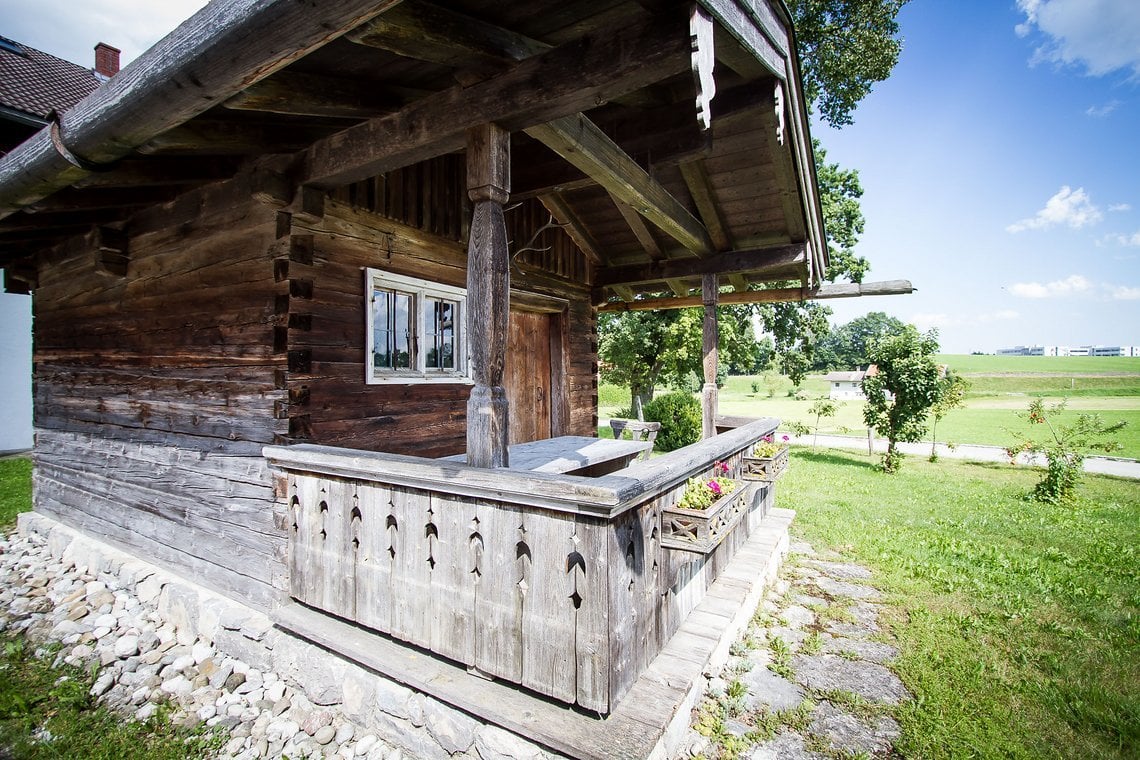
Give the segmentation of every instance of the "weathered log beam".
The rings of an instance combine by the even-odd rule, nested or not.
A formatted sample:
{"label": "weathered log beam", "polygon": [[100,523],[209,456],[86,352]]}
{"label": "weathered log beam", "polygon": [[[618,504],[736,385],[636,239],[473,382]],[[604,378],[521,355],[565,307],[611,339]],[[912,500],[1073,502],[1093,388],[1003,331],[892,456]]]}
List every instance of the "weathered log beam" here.
{"label": "weathered log beam", "polygon": [[253,84],[224,103],[225,109],[266,112],[293,115],[351,118],[370,118],[394,112],[405,103],[406,99],[375,82],[285,70]]}
{"label": "weathered log beam", "polygon": [[631,206],[650,221],[697,255],[706,255],[714,248],[706,228],[675,198],[603,132],[583,115],[577,114],[526,129],[527,134],[539,140],[596,181],[614,196]]}
{"label": "weathered log beam", "polygon": [[466,129],[485,123],[496,123],[513,132],[581,111],[671,76],[688,66],[688,39],[677,19],[660,16],[635,25],[587,36],[511,66],[504,74],[467,87],[457,86],[415,102],[394,114],[373,119],[318,141],[302,154],[301,182],[330,189],[445,153],[464,149]]}
{"label": "weathered log beam", "polygon": [[[891,280],[881,282],[857,284],[845,283],[825,284],[813,289],[801,288],[785,288],[720,294],[719,301],[721,305],[792,302],[871,296],[911,294],[915,289],[908,280]],[[637,300],[630,302],[608,302],[597,307],[599,312],[613,312],[643,310],[660,310],[697,307],[703,304],[702,297],[676,297]]]}
{"label": "weathered log beam", "polygon": [[656,261],[663,259],[664,255],[661,248],[641,215],[628,204],[611,194],[611,200],[650,259]]}
{"label": "weathered log beam", "polygon": [[631,266],[605,268],[598,271],[595,286],[630,285],[661,281],[673,278],[691,277],[713,274],[728,275],[742,273],[776,274],[801,270],[806,259],[806,253],[804,244],[795,244],[775,247],[721,253],[701,259],[693,258],[665,260],[651,263]]}

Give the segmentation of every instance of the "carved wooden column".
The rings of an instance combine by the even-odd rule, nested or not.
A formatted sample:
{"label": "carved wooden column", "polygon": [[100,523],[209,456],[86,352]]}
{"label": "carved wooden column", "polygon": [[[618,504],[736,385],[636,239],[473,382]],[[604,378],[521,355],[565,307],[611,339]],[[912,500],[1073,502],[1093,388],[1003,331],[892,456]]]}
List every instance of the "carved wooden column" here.
{"label": "carved wooden column", "polygon": [[716,418],[718,402],[718,394],[716,382],[718,359],[717,345],[718,341],[717,309],[718,297],[718,280],[716,274],[704,274],[702,282],[702,298],[704,306],[703,335],[703,367],[704,383],[702,391],[702,430],[703,438],[710,438],[716,434]]}
{"label": "carved wooden column", "polygon": [[467,408],[467,464],[480,467],[504,467],[508,465],[508,403],[503,382],[509,323],[509,259],[503,207],[510,193],[510,134],[496,125],[486,124],[467,130],[467,187],[474,210],[469,236],[467,282],[467,332],[471,372],[474,383]]}

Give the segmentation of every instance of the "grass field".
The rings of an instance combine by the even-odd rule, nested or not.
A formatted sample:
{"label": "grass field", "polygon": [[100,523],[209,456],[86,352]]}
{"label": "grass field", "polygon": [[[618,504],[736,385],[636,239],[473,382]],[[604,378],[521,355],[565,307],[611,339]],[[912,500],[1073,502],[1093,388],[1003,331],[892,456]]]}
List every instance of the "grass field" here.
{"label": "grass field", "polygon": [[[1072,421],[1081,412],[1100,414],[1107,422],[1126,421],[1127,425],[1116,437],[1122,447],[1115,455],[1140,459],[1140,359],[1121,357],[1012,357],[940,355],[938,360],[964,376],[973,384],[965,409],[954,410],[937,425],[938,441],[1006,446],[1015,440],[1010,431],[1027,431],[1030,426],[1016,415],[1025,410],[1031,398],[1040,397],[1052,404],[1068,398],[1068,409],[1061,421]],[[718,398],[722,415],[773,416],[785,420],[814,424],[807,411],[814,399],[827,394],[829,385],[817,374],[806,379],[801,389],[804,401],[789,397],[790,383],[783,377],[776,378],[771,397],[767,385],[771,378],[744,376],[729,376]],[[867,434],[862,419],[862,401],[845,401],[835,417],[822,421],[820,432],[856,435]],[[630,402],[624,389],[603,385],[599,392],[600,416],[605,419]]]}
{"label": "grass field", "polygon": [[876,584],[889,593],[891,633],[901,653],[895,667],[916,699],[896,711],[904,732],[899,748],[906,758],[1135,758],[1140,751],[1140,492],[1134,482],[1101,477],[1087,477],[1076,506],[1056,507],[1023,500],[1037,476],[1028,470],[961,462],[908,460],[899,475],[889,477],[874,470],[875,459],[854,453],[794,450],[787,474],[780,484],[778,502],[798,511],[792,529],[819,548],[830,547],[874,569]]}

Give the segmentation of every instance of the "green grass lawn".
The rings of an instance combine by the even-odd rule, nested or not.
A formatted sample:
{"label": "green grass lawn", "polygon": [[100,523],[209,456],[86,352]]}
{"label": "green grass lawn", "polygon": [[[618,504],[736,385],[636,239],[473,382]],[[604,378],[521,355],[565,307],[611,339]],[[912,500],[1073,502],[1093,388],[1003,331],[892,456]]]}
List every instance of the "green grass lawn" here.
{"label": "green grass lawn", "polygon": [[0,459],[0,531],[6,531],[13,526],[19,512],[31,510],[31,459],[24,457]]}
{"label": "green grass lawn", "polygon": [[854,453],[793,451],[790,468],[778,488],[777,503],[798,510],[793,530],[819,548],[830,547],[874,569],[876,583],[888,593],[890,630],[901,653],[895,667],[916,698],[895,712],[904,730],[899,748],[906,758],[1135,758],[1140,753],[1140,491],[1132,481],[1088,476],[1076,506],[1049,506],[1022,499],[1037,477],[1032,470],[940,460],[937,464],[907,458],[900,474],[888,477],[873,469],[874,459]]}
{"label": "green grass lawn", "polygon": [[[1015,441],[1009,430],[1023,431],[1029,427],[1016,413],[1024,411],[1033,397],[1044,397],[1050,405],[1068,398],[1068,410],[1061,420],[1070,421],[1082,412],[1098,413],[1109,424],[1123,419],[1128,425],[1115,437],[1122,447],[1115,455],[1140,459],[1140,359],[1121,357],[1011,357],[940,355],[939,359],[967,377],[973,385],[964,409],[954,410],[938,424],[938,441],[1005,446]],[[721,415],[772,416],[783,420],[815,424],[808,411],[814,399],[827,394],[829,388],[822,375],[810,375],[801,387],[802,400],[788,396],[791,385],[787,378],[777,377],[770,390],[767,386],[769,379],[762,376],[729,376],[718,397]],[[821,421],[820,432],[865,436],[861,401],[844,401],[835,417]],[[599,390],[600,418],[614,416],[621,407],[629,404],[627,391],[604,383]]]}

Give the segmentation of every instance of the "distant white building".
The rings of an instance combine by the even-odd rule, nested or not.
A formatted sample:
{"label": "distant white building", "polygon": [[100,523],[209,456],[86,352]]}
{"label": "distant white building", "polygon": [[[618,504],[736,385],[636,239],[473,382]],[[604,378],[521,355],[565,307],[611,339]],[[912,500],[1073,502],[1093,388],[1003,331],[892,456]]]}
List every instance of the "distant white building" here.
{"label": "distant white building", "polygon": [[998,349],[996,354],[1000,356],[1057,356],[1140,357],[1140,346],[1106,346],[1102,345],[1068,346],[1035,346],[1015,346],[1011,348]]}
{"label": "distant white building", "polygon": [[830,384],[829,398],[836,400],[864,400],[865,396],[862,389],[862,382],[867,373],[863,371],[838,371],[829,373],[823,378]]}

